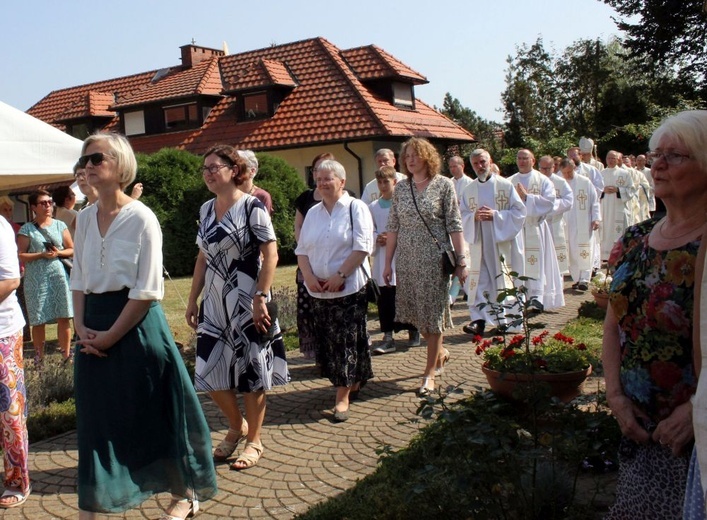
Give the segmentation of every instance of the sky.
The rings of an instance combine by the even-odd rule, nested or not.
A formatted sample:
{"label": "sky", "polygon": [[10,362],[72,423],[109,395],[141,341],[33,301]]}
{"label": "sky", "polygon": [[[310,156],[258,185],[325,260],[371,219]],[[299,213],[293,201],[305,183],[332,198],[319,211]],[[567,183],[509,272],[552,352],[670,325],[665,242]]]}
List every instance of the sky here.
{"label": "sky", "polygon": [[534,43],[541,36],[546,48],[560,51],[578,39],[606,39],[619,34],[612,19],[614,11],[599,0],[411,0],[400,2],[381,0],[360,0],[345,2],[337,0],[188,0],[121,0],[106,2],[99,0],[28,0],[7,2],[0,20],[0,41],[2,52],[0,71],[0,101],[25,111],[51,91],[180,64],[180,46],[194,42],[198,45],[220,49],[226,41],[230,54],[322,36],[340,49],[376,44],[428,79],[429,84],[415,87],[416,97],[440,108],[447,92],[485,119],[503,122],[500,97],[505,87],[506,58],[515,54],[517,46]]}

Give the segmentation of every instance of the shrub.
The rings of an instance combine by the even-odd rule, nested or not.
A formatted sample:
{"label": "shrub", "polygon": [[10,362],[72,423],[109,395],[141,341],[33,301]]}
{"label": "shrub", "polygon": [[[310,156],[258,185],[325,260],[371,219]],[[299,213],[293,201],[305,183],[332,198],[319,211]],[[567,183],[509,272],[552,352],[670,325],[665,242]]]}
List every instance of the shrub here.
{"label": "shrub", "polygon": [[280,158],[263,153],[258,153],[259,170],[255,180],[255,184],[269,192],[272,198],[273,206],[273,225],[278,241],[278,251],[280,258],[280,263],[292,263],[295,259],[294,219],[295,215],[294,200],[307,188],[296,169]]}
{"label": "shrub", "polygon": [[28,416],[27,423],[28,434],[30,442],[37,442],[47,438],[67,432],[76,428],[76,412],[74,398],[59,403],[55,402],[35,410],[30,410],[31,414]]}
{"label": "shrub", "polygon": [[65,363],[59,355],[46,355],[43,361],[42,367],[39,371],[33,362],[25,362],[25,383],[27,390],[27,400],[29,412],[33,413],[34,409],[40,409],[53,403],[62,402],[74,397],[73,366]]}

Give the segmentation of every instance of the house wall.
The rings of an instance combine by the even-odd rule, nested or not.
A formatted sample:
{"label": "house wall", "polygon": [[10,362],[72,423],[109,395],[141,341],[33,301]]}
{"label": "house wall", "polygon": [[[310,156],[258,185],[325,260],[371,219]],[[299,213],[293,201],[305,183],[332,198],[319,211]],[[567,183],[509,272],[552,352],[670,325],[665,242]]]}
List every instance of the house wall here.
{"label": "house wall", "polygon": [[269,151],[267,153],[281,158],[297,169],[305,183],[307,182],[307,173],[313,158],[322,153],[332,153],[343,166],[346,171],[347,179],[345,187],[359,196],[367,183],[374,178],[374,173],[377,168],[374,155],[379,148],[389,148],[397,154],[401,143],[396,142],[364,141],[363,142],[348,143],[348,148],[360,158],[363,180],[363,186],[359,181],[359,167],[358,160],[341,144],[336,144],[307,148],[301,148],[285,150]]}

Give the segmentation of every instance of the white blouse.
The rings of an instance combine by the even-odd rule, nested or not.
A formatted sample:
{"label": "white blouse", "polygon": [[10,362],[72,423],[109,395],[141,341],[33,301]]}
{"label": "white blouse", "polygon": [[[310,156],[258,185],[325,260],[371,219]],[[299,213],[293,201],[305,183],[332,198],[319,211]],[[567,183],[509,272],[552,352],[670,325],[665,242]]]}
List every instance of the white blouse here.
{"label": "white blouse", "polygon": [[[0,216],[0,280],[19,279],[20,275],[17,248],[15,240],[15,234],[12,227],[4,217]],[[4,300],[0,301],[0,338],[8,337],[15,334],[24,327],[25,321],[16,296],[16,292],[12,291]]]}
{"label": "white blouse", "polygon": [[[320,279],[327,279],[337,273],[352,251],[363,251],[370,255],[373,249],[373,225],[372,218],[367,206],[362,202],[344,193],[336,203],[330,216],[323,203],[318,203],[309,210],[304,220],[295,254],[299,256],[307,256],[313,272]],[[319,293],[313,292],[307,287],[309,293],[314,297],[324,299],[338,298],[356,293],[365,286],[366,279],[362,268],[358,268],[352,273],[347,273],[343,291]]]}
{"label": "white blouse", "polygon": [[141,202],[136,200],[123,207],[113,221],[104,238],[100,235],[97,218],[98,204],[94,205],[79,213],[77,220],[74,248],[74,261],[71,277],[71,290],[87,293],[102,293],[129,288],[129,299],[140,300],[162,300],[164,293],[164,286],[162,262],[162,235],[160,225],[153,212]]}

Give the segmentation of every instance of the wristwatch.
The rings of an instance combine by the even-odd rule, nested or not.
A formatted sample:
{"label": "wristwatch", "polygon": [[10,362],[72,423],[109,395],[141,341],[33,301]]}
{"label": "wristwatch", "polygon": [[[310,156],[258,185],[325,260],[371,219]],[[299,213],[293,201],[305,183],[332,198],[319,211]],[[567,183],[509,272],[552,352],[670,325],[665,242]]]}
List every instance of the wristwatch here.
{"label": "wristwatch", "polygon": [[268,293],[265,291],[257,290],[254,295],[255,296],[260,296],[264,298],[266,298],[268,297]]}
{"label": "wristwatch", "polygon": [[337,271],[337,275],[341,277],[342,279],[346,279],[346,275],[342,272],[341,271]]}

